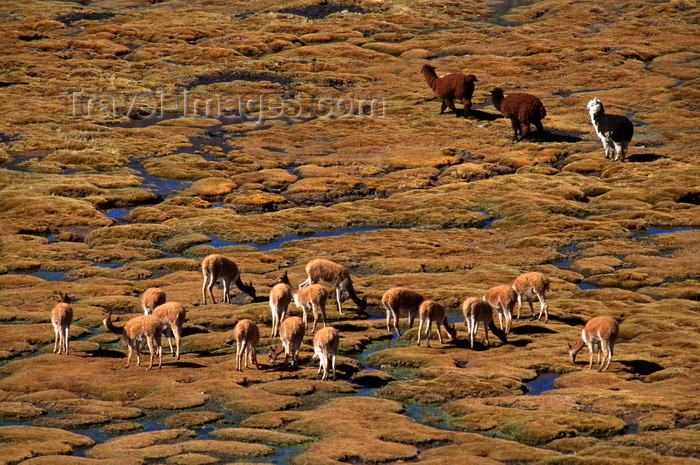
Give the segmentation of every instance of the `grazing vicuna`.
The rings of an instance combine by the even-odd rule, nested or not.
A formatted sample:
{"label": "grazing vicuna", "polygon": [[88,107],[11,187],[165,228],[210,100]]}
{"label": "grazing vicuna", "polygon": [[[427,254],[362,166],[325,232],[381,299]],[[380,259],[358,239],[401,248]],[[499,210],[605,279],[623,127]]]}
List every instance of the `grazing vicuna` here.
{"label": "grazing vicuna", "polygon": [[286,270],[275,280],[275,284],[272,288],[269,297],[269,303],[271,311],[272,321],[271,337],[277,336],[279,332],[279,325],[284,319],[289,305],[292,299],[293,294],[293,290],[290,284]]}
{"label": "grazing vicuna", "polygon": [[68,295],[63,293],[59,293],[60,302],[54,306],[51,312],[51,320],[55,335],[54,353],[60,354],[63,352],[67,355],[69,352],[70,326],[73,318],[73,312],[70,303],[70,299]]}
{"label": "grazing vicuna", "polygon": [[311,284],[315,284],[322,280],[331,283],[335,288],[336,301],[339,314],[343,315],[341,306],[342,300],[342,292],[346,290],[352,300],[357,306],[360,311],[364,312],[367,305],[365,296],[362,300],[357,296],[353,287],[350,275],[345,267],[325,259],[314,259],[307,264],[305,269],[308,277],[304,282],[299,285],[300,289]]}
{"label": "grazing vicuna", "polygon": [[299,352],[305,331],[303,320],[298,317],[289,317],[280,324],[279,333],[280,331],[280,343],[276,348],[270,347],[268,353],[270,364],[274,363],[279,355],[284,351],[285,355],[284,365],[286,365],[290,354],[292,359],[292,366],[296,366]]}
{"label": "grazing vicuna", "polygon": [[231,260],[224,256],[219,254],[213,254],[206,257],[202,263],[203,283],[202,292],[204,304],[207,305],[207,290],[214,304],[216,301],[213,294],[213,288],[218,279],[222,278],[224,293],[223,298],[223,302],[230,303],[229,289],[232,282],[242,291],[254,299],[257,296],[255,290],[251,283],[246,284],[242,282],[237,265]]}
{"label": "grazing vicuna", "polygon": [[[592,369],[593,360],[594,346],[598,345],[598,355],[599,371],[606,370],[610,364],[613,353],[614,346],[619,332],[619,324],[613,319],[606,316],[598,316],[589,320],[585,325],[577,342],[574,346],[569,345],[569,353],[572,363],[575,363],[575,359],[578,352],[585,345],[588,347],[590,354],[589,364],[588,368]],[[601,352],[603,357],[601,362]]]}
{"label": "grazing vicuna", "polygon": [[[153,310],[152,315],[162,321],[162,329],[166,335],[172,355],[176,357],[176,361],[180,359],[180,352],[182,328],[186,318],[186,312],[182,304],[178,302],[169,302],[158,306]],[[173,351],[172,339],[173,335],[175,339],[177,352]]]}
{"label": "grazing vicuna", "polygon": [[513,93],[504,98],[503,90],[499,88],[495,88],[491,93],[494,106],[505,116],[510,119],[514,133],[514,138],[520,140],[526,137],[530,130],[530,125],[534,124],[539,132],[543,132],[543,127],[541,121],[546,115],[546,111],[544,106],[538,98],[532,95],[524,93]]}
{"label": "grazing vicuna", "polygon": [[550,283],[549,279],[542,273],[538,272],[528,272],[517,277],[514,281],[512,287],[517,294],[517,320],[520,320],[520,312],[522,304],[522,295],[525,295],[531,309],[533,319],[534,317],[534,309],[532,301],[533,294],[536,295],[540,302],[540,311],[537,319],[539,320],[544,312],[546,323],[548,320],[548,305],[545,299],[546,293],[549,289]]}
{"label": "grazing vicuna", "polygon": [[596,98],[588,102],[587,107],[595,130],[604,147],[606,158],[613,158],[614,162],[619,159],[624,162],[626,153],[634,133],[634,126],[626,116],[606,114],[602,102]]}
{"label": "grazing vicuna", "polygon": [[[320,310],[322,316],[324,327],[326,326],[326,304],[328,297],[328,292],[325,287],[319,284],[312,284],[290,292],[295,303],[296,307],[302,309],[303,321],[306,329],[308,329],[308,313],[311,309],[314,319],[312,333],[316,330],[318,315]],[[290,284],[285,270],[275,281],[289,286]]]}
{"label": "grazing vicuna", "polygon": [[420,305],[418,310],[419,322],[418,336],[417,345],[420,346],[421,334],[424,323],[426,326],[426,337],[427,341],[426,346],[430,348],[430,338],[433,321],[435,322],[439,341],[442,345],[443,342],[440,329],[441,325],[446,329],[447,336],[450,341],[454,340],[456,336],[456,329],[448,324],[444,306],[439,302],[432,300],[425,300]]}
{"label": "grazing vicuna", "polygon": [[408,328],[412,328],[415,318],[418,313],[418,309],[421,303],[425,300],[422,294],[407,288],[401,287],[397,287],[387,290],[382,297],[382,303],[386,311],[386,317],[387,331],[391,332],[390,325],[390,320],[393,321],[394,328],[398,336],[402,336],[398,326],[398,322],[401,311],[405,311],[408,316]]}
{"label": "grazing vicuna", "polygon": [[157,350],[159,362],[158,368],[161,368],[162,358],[162,348],[161,344],[162,322],[156,317],[152,315],[144,315],[131,319],[122,327],[116,327],[111,322],[111,312],[103,312],[103,323],[108,331],[115,334],[120,335],[123,341],[128,346],[128,355],[126,368],[130,367],[130,362],[133,351],[135,350],[137,355],[137,366],[140,366],[140,359],[141,347],[144,340],[147,342],[150,354],[150,363],[148,369],[149,370],[153,367],[154,346]]}
{"label": "grazing vicuna", "polygon": [[331,364],[333,373],[333,380],[336,380],[336,358],[339,341],[339,333],[334,327],[323,327],[314,337],[313,342],[314,356],[311,358],[319,358],[319,374],[323,369],[322,381],[326,381],[327,377],[329,363]]}
{"label": "grazing vicuna", "polygon": [[507,337],[505,332],[497,328],[493,321],[493,309],[489,303],[482,299],[473,297],[467,299],[462,303],[461,308],[470,338],[470,346],[473,350],[474,344],[474,339],[478,330],[479,324],[483,324],[485,335],[486,346],[489,346],[488,333],[489,328],[503,343],[507,342]]}
{"label": "grazing vicuna", "polygon": [[459,73],[448,74],[442,77],[438,77],[433,66],[426,64],[422,67],[421,72],[436,97],[442,100],[442,104],[440,114],[448,107],[459,117],[458,111],[454,104],[454,100],[458,100],[464,104],[463,117],[467,117],[472,104],[472,98],[474,90],[474,82],[478,81],[476,77],[472,74],[466,75]]}
{"label": "grazing vicuna", "polygon": [[236,341],[237,352],[236,365],[236,371],[242,371],[241,364],[242,359],[245,355],[245,367],[248,368],[249,362],[258,367],[256,351],[260,336],[258,327],[251,319],[241,319],[236,325],[234,329],[233,335]]}
{"label": "grazing vicuna", "polygon": [[500,329],[504,331],[503,320],[504,318],[506,322],[505,333],[509,335],[512,324],[513,311],[517,303],[517,294],[512,286],[504,285],[500,285],[491,288],[483,295],[483,300],[490,304],[497,312],[499,320]]}
{"label": "grazing vicuna", "polygon": [[166,293],[159,288],[153,288],[149,288],[144,291],[141,297],[141,303],[145,314],[151,314],[156,307],[165,303],[166,301]]}

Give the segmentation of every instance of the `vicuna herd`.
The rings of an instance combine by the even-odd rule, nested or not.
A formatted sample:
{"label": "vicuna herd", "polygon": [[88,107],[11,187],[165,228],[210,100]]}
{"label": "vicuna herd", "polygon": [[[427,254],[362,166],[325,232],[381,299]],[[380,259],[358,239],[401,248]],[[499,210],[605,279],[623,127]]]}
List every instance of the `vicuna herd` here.
{"label": "vicuna herd", "polygon": [[[336,360],[340,337],[337,329],[327,325],[326,316],[327,289],[317,282],[323,280],[334,285],[339,314],[343,315],[341,307],[344,291],[357,304],[358,310],[364,312],[367,298],[360,299],[355,293],[350,275],[344,266],[319,258],[308,263],[306,267],[307,279],[296,289],[292,288],[286,270],[275,279],[269,295],[271,318],[270,337],[279,337],[279,346],[269,348],[268,357],[270,365],[284,352],[284,364],[298,365],[301,346],[308,327],[308,312],[312,312],[314,319],[312,328],[314,357],[319,359],[319,373],[325,381],[330,370],[336,378]],[[534,319],[533,296],[541,303],[537,320],[549,321],[546,295],[550,285],[549,279],[541,272],[529,272],[518,276],[511,285],[500,285],[490,288],[482,298],[470,297],[463,301],[461,309],[472,349],[479,326],[483,326],[486,346],[490,345],[488,335],[489,330],[505,344],[512,327],[513,313],[519,321],[523,295],[527,300]],[[147,345],[150,355],[149,369],[153,368],[154,356],[158,355],[158,369],[162,366],[162,333],[166,334],[173,357],[180,360],[182,331],[186,316],[185,308],[178,302],[167,302],[165,293],[157,288],[149,288],[142,294],[141,301],[144,315],[129,320],[122,326],[113,325],[111,312],[104,312],[103,323],[107,331],[119,335],[128,349],[127,368],[135,351],[139,367],[142,352]],[[386,329],[391,333],[391,326],[400,337],[399,316],[406,313],[409,329],[418,317],[417,346],[424,335],[429,348],[432,327],[435,323],[439,342],[443,343],[441,328],[445,330],[448,340],[453,341],[457,338],[457,329],[448,322],[445,307],[438,301],[426,299],[420,293],[405,287],[387,289],[380,300],[386,312]],[[568,350],[572,362],[585,344],[590,352],[589,369],[592,365],[594,349],[598,346],[600,370],[608,369],[619,329],[615,320],[602,316],[591,319],[585,326],[577,343]],[[221,302],[230,302],[230,283],[235,283],[240,290],[255,299],[256,293],[252,284],[243,284],[236,263],[221,254],[206,256],[202,264],[203,279],[202,300],[206,306],[208,294],[215,304],[212,289],[218,279],[223,280],[224,294]],[[240,319],[233,330],[236,347],[236,370],[258,366],[257,350],[260,340],[260,329],[252,319]],[[60,302],[51,311],[51,321],[56,335],[53,353],[69,353],[70,326],[73,315],[69,296],[60,293]],[[293,300],[303,316],[287,316],[288,307]],[[316,331],[319,312],[324,327]],[[498,317],[500,328],[494,324],[494,310]]]}

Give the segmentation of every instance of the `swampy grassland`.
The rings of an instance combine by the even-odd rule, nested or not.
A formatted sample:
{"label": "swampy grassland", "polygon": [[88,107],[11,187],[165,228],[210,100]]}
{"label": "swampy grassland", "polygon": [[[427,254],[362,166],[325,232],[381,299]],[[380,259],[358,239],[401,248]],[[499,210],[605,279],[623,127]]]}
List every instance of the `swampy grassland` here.
{"label": "swampy grassland", "polygon": [[[76,0],[1,2],[0,117],[0,464],[179,465],[239,463],[342,464],[700,464],[700,342],[700,221],[698,5],[689,1],[388,1]],[[369,302],[365,313],[347,299],[342,316],[329,300],[327,321],[341,332],[336,381],[320,381],[309,335],[305,336],[297,369],[268,363],[267,348],[279,340],[270,336],[269,288],[283,269],[294,287],[306,279],[305,266],[313,258],[328,258],[348,268],[357,293]],[[187,309],[179,361],[166,348],[161,370],[126,365],[126,347],[102,325],[102,310],[111,311],[118,327],[141,313],[140,294],[156,286]],[[492,335],[487,347],[480,328],[472,350],[458,304],[529,271],[549,276],[549,322],[533,320],[526,302],[505,343]],[[410,330],[402,314],[402,337],[387,331],[381,296],[392,286],[407,286],[443,303],[458,338],[417,348],[417,323]],[[574,365],[566,353],[590,317],[608,315],[621,325],[610,369],[590,372],[585,348]],[[254,300],[234,288],[232,302],[203,305],[201,260],[212,252],[229,256],[258,293]],[[537,95],[547,109],[543,132],[515,143],[510,122],[491,105],[491,89]],[[606,159],[585,107],[596,96],[610,113],[628,116],[636,131],[625,163]],[[457,72],[477,75],[472,109],[466,119],[444,112],[419,70],[428,62],[442,75]],[[234,325],[247,317],[260,326],[259,367],[236,372]],[[60,291],[72,296],[71,354],[56,356],[50,316]],[[243,105],[216,114],[216,102],[241,97]],[[282,116],[274,106],[282,100],[291,105]]]}

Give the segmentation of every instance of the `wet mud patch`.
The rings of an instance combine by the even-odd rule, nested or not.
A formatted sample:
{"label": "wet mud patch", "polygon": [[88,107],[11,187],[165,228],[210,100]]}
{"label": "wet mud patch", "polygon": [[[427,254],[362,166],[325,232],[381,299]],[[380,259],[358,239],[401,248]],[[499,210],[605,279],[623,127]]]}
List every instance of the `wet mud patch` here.
{"label": "wet mud patch", "polygon": [[321,19],[325,18],[330,15],[343,12],[364,14],[368,12],[363,8],[356,4],[348,3],[323,1],[315,4],[290,7],[288,7],[276,10],[278,13],[302,16],[312,20]]}

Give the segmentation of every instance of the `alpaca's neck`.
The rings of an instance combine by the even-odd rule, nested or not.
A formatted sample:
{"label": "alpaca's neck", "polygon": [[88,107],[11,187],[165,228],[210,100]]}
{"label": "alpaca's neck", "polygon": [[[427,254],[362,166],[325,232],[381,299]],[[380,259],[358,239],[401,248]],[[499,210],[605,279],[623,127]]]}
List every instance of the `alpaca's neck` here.
{"label": "alpaca's neck", "polygon": [[435,72],[426,70],[427,71],[423,71],[423,75],[426,81],[431,88],[433,88],[435,82],[438,78]]}

